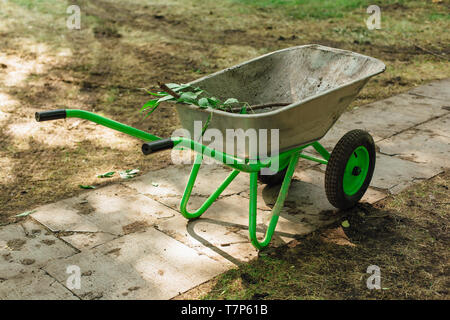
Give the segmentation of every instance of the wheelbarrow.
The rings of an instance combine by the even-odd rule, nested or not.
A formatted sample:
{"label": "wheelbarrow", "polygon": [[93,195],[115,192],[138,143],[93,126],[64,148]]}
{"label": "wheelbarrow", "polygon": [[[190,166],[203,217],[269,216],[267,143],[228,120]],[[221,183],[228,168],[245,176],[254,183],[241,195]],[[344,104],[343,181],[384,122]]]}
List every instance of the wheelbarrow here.
{"label": "wheelbarrow", "polygon": [[[240,172],[250,173],[249,206],[249,238],[256,249],[262,249],[271,242],[299,157],[326,165],[325,180],[326,195],[330,203],[337,208],[345,210],[355,205],[362,198],[370,183],[374,171],[376,155],[374,141],[369,133],[358,129],[349,131],[338,141],[331,154],[318,142],[329,130],[370,78],[384,71],[386,66],[377,59],[348,51],[316,45],[304,45],[276,51],[194,81],[189,84],[207,91],[220,99],[233,97],[251,104],[268,104],[274,101],[287,101],[283,107],[272,107],[245,114],[237,114],[209,108],[203,109],[193,105],[175,104],[182,126],[190,133],[194,133],[194,121],[209,122],[208,129],[215,129],[222,133],[225,144],[227,130],[255,130],[258,146],[263,142],[270,151],[265,157],[251,151],[249,145],[225,151],[210,147],[193,138],[178,136],[164,139],[146,132],[84,110],[64,109],[36,113],[36,121],[43,121],[67,118],[79,118],[88,120],[143,140],[142,152],[146,155],[176,147],[194,150],[197,154],[180,205],[180,213],[188,219],[198,218],[207,210]],[[232,168],[230,174],[196,211],[188,212],[187,206],[204,156],[211,157]],[[257,198],[257,181],[271,185],[282,184],[272,211],[272,215],[263,240],[258,239],[256,234]],[[274,139],[267,140],[267,134],[262,135],[263,130],[276,130],[279,140],[275,148],[270,148]],[[314,148],[318,155],[302,152],[309,147]]]}

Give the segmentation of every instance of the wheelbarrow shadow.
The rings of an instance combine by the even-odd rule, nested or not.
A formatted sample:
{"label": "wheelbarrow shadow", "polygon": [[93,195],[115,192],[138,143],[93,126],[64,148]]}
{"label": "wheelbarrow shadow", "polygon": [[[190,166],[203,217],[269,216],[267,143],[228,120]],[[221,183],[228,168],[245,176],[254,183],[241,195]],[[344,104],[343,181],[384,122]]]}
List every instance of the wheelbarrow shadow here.
{"label": "wheelbarrow shadow", "polygon": [[[328,203],[323,187],[307,182],[293,179],[284,207],[280,214],[280,218],[270,246],[278,246],[310,233],[319,228],[330,224],[336,221],[341,215],[337,210]],[[225,221],[215,218],[213,213],[207,217],[203,217],[190,221],[185,228],[189,236],[227,260],[236,265],[244,263],[246,259],[239,259],[235,255],[224,248],[211,242],[195,230],[199,223],[205,223],[214,224],[226,228],[239,228],[239,234],[248,234],[248,224],[237,223]],[[257,225],[257,233],[261,234],[265,234],[268,222],[270,218],[272,209],[281,186],[262,186],[260,185],[258,189],[258,215],[262,217],[263,222]],[[240,194],[248,199],[248,194],[245,192]],[[250,244],[247,236],[245,243]],[[239,206],[236,210],[243,210]],[[216,201],[220,202],[221,198]]]}
{"label": "wheelbarrow shadow", "polygon": [[[211,218],[199,218],[189,221],[187,224],[186,230],[190,237],[201,243],[203,245],[230,262],[238,266],[246,262],[245,260],[238,259],[231,254],[222,249],[218,246],[212,243],[205,238],[200,235],[195,229],[196,225],[200,223],[210,223],[219,226],[223,227],[238,228],[243,231],[248,232],[248,225],[244,225],[240,224],[232,223],[220,220],[216,220]],[[284,237],[293,238],[297,235],[283,232],[275,232],[274,237]],[[257,226],[256,231],[259,233],[264,233],[266,229],[261,226]],[[250,243],[249,239],[247,242]],[[238,243],[233,243],[233,245]],[[242,242],[243,244],[246,242]]]}

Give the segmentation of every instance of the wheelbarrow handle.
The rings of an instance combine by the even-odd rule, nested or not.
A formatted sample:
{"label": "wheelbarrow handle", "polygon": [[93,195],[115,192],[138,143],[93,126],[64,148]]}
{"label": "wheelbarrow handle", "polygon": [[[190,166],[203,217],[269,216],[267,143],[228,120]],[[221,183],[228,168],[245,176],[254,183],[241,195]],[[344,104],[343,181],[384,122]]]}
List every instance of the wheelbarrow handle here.
{"label": "wheelbarrow handle", "polygon": [[59,109],[57,110],[46,111],[40,112],[36,112],[35,115],[36,121],[40,122],[45,121],[61,119],[65,119],[67,117],[66,110],[64,109]]}
{"label": "wheelbarrow handle", "polygon": [[165,138],[167,139],[162,139],[150,142],[147,142],[142,145],[142,151],[144,155],[148,155],[155,152],[170,149],[174,147],[174,141],[170,138]]}

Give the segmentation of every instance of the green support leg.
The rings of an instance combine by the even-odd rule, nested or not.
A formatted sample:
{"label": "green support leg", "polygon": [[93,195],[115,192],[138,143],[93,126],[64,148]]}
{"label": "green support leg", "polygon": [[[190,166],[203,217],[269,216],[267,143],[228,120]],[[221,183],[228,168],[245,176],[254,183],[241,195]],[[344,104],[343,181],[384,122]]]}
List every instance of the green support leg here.
{"label": "green support leg", "polygon": [[330,154],[320,143],[316,141],[312,145],[315,150],[326,160],[328,161],[330,157]]}
{"label": "green support leg", "polygon": [[238,170],[233,170],[231,173],[218,188],[202,205],[198,210],[192,213],[188,212],[186,208],[194,185],[196,180],[197,175],[202,161],[202,154],[198,153],[196,159],[192,168],[190,176],[182,198],[180,206],[180,212],[185,218],[190,219],[197,218],[203,214],[220,195],[225,189],[234,179],[238,175],[240,171]]}
{"label": "green support leg", "polygon": [[292,154],[289,162],[287,171],[284,179],[276,202],[272,210],[272,216],[263,241],[259,242],[256,236],[257,200],[257,172],[250,173],[250,189],[249,212],[249,233],[250,239],[254,247],[258,249],[261,249],[269,244],[271,240],[277,224],[281,210],[283,207],[294,172],[300,156],[300,151]]}

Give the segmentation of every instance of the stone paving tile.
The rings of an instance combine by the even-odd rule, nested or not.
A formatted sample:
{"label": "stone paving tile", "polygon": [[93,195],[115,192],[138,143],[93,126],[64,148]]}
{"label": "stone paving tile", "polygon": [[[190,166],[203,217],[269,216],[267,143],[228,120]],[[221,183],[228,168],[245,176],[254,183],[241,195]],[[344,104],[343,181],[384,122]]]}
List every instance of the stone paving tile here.
{"label": "stone paving tile", "polygon": [[136,194],[135,190],[119,185],[114,185],[96,190],[87,194],[84,201],[90,213],[85,213],[86,218],[97,226],[102,231],[118,235],[130,233],[135,229],[143,228],[148,225],[153,225],[156,221],[174,216],[177,212],[171,210],[165,206],[154,200],[141,194]]}
{"label": "stone paving tile", "polygon": [[36,212],[30,216],[44,225],[53,232],[65,231],[82,232],[99,232],[100,230],[96,225],[88,220],[82,215],[79,214],[79,210],[75,208],[82,202],[79,197],[67,199],[50,204],[42,206],[36,209]]}
{"label": "stone paving tile", "polygon": [[438,116],[444,115],[449,112],[441,107],[445,106],[443,101],[436,99],[408,94],[401,94],[390,98],[369,104],[355,110],[344,113],[320,142],[331,151],[342,136],[347,132],[354,129],[362,129],[368,131],[373,137],[376,142],[389,137],[397,133]]}
{"label": "stone paving tile", "polygon": [[[203,217],[216,219],[224,222],[245,225],[248,223],[248,201],[249,200],[237,195],[221,198],[215,201],[202,216]],[[191,196],[187,208],[188,212],[194,212],[206,201],[206,197],[195,196]],[[179,209],[179,205],[180,199],[171,197],[161,200],[166,205],[177,210]]]}
{"label": "stone paving tile", "polygon": [[450,137],[450,113],[446,115],[434,120],[425,123],[414,128],[430,133],[437,135],[448,137]]}
{"label": "stone paving tile", "polygon": [[74,247],[80,250],[84,250],[92,248],[117,238],[117,236],[108,233],[100,232],[94,233],[76,233],[64,236],[60,238],[69,243]]}
{"label": "stone paving tile", "polygon": [[[126,185],[136,190],[141,193],[156,199],[160,199],[168,197],[175,197],[180,200],[185,188],[191,169],[191,165],[183,165],[185,166],[176,165],[160,170],[150,172],[140,177],[124,183]],[[229,169],[221,165],[211,164],[209,165],[202,165],[198,174],[196,183],[193,190],[192,195],[198,195],[209,196],[231,172]],[[239,193],[249,188],[249,180],[247,175],[240,173],[221,195],[226,196]]]}
{"label": "stone paving tile", "polygon": [[66,269],[68,265],[76,265],[80,267],[82,274],[81,289],[73,289],[75,294],[83,299],[169,299],[189,289],[202,283],[227,270],[227,266],[203,255],[190,248],[159,231],[152,228],[146,231],[127,235],[90,250],[85,251],[65,259],[54,260],[46,266],[45,270],[63,284],[67,278]]}
{"label": "stone paving tile", "polygon": [[442,171],[441,169],[423,164],[419,164],[409,161],[401,159],[396,157],[379,154],[377,154],[376,164],[371,186],[381,189],[385,189],[394,194],[398,193],[418,179],[428,179],[436,175]]}
{"label": "stone paving tile", "polygon": [[[294,178],[301,181],[313,184],[319,187],[322,187],[324,192],[322,196],[326,196],[325,191],[325,171],[319,171],[319,169],[325,170],[325,166],[321,167],[318,167],[318,170],[311,170],[313,169],[302,171],[295,171]],[[366,202],[372,204],[386,197],[388,195],[384,192],[380,191],[373,188],[369,187],[360,202]]]}
{"label": "stone paving tile", "polygon": [[403,132],[388,139],[379,142],[380,152],[390,155],[394,155],[399,158],[426,165],[427,166],[437,168],[450,168],[450,137],[446,136],[437,135],[430,131],[426,130],[420,130],[415,128]]}
{"label": "stone paving tile", "polygon": [[[329,203],[326,197],[324,187],[307,182],[298,180],[293,180],[290,187],[285,203],[285,205],[281,212],[277,231],[282,232],[301,235],[308,231],[310,232],[311,227],[315,229],[326,224],[334,217],[338,217],[338,210]],[[263,189],[263,196],[265,203],[271,205],[275,204],[280,188],[279,186],[269,187],[268,186]],[[267,212],[267,218],[271,213]]]}
{"label": "stone paving tile", "polygon": [[29,267],[37,268],[41,267],[51,260],[66,257],[75,254],[77,251],[53,235],[37,223],[30,219],[24,222],[5,226],[0,229],[0,278],[8,279],[18,274],[22,273]]}
{"label": "stone paving tile", "polygon": [[448,106],[450,99],[450,78],[442,80],[435,81],[418,87],[410,91],[412,93],[446,101]]}
{"label": "stone paving tile", "polygon": [[70,234],[63,237],[67,241],[80,250],[93,247],[111,240],[118,236],[144,229],[154,224],[160,219],[167,219],[179,213],[168,208],[160,203],[141,194],[137,194],[134,190],[118,184],[109,186],[85,193],[80,196],[68,199],[38,208],[32,217],[55,232],[63,231],[76,234]]}
{"label": "stone paving tile", "polygon": [[[221,263],[230,267],[249,261],[257,256],[257,251],[250,243],[248,237],[248,221],[244,224],[235,224],[217,219],[212,215],[208,218],[203,217],[190,221],[180,215],[180,216],[172,218],[163,222],[157,226],[158,229],[199,252]],[[230,213],[231,216],[236,215],[240,215],[244,209],[247,221],[248,219],[248,212],[243,208],[239,211]],[[224,200],[220,199],[218,203]]]}
{"label": "stone paving tile", "polygon": [[[180,214],[157,225],[158,229],[202,253],[220,261],[226,261],[236,264],[250,260],[257,256],[257,252],[250,242],[248,236],[249,206],[248,199],[237,195],[222,198],[213,203],[209,209],[198,219],[189,221]],[[189,204],[188,209],[193,207],[192,211],[200,206],[206,199],[203,197],[193,196]],[[178,207],[178,201],[173,198],[163,199],[167,205],[173,207]],[[262,225],[263,219],[261,210],[257,218],[257,223]]]}
{"label": "stone paving tile", "polygon": [[4,281],[0,281],[0,300],[79,300],[75,295],[57,281],[46,274],[42,270],[34,269],[21,273],[21,274]]}

